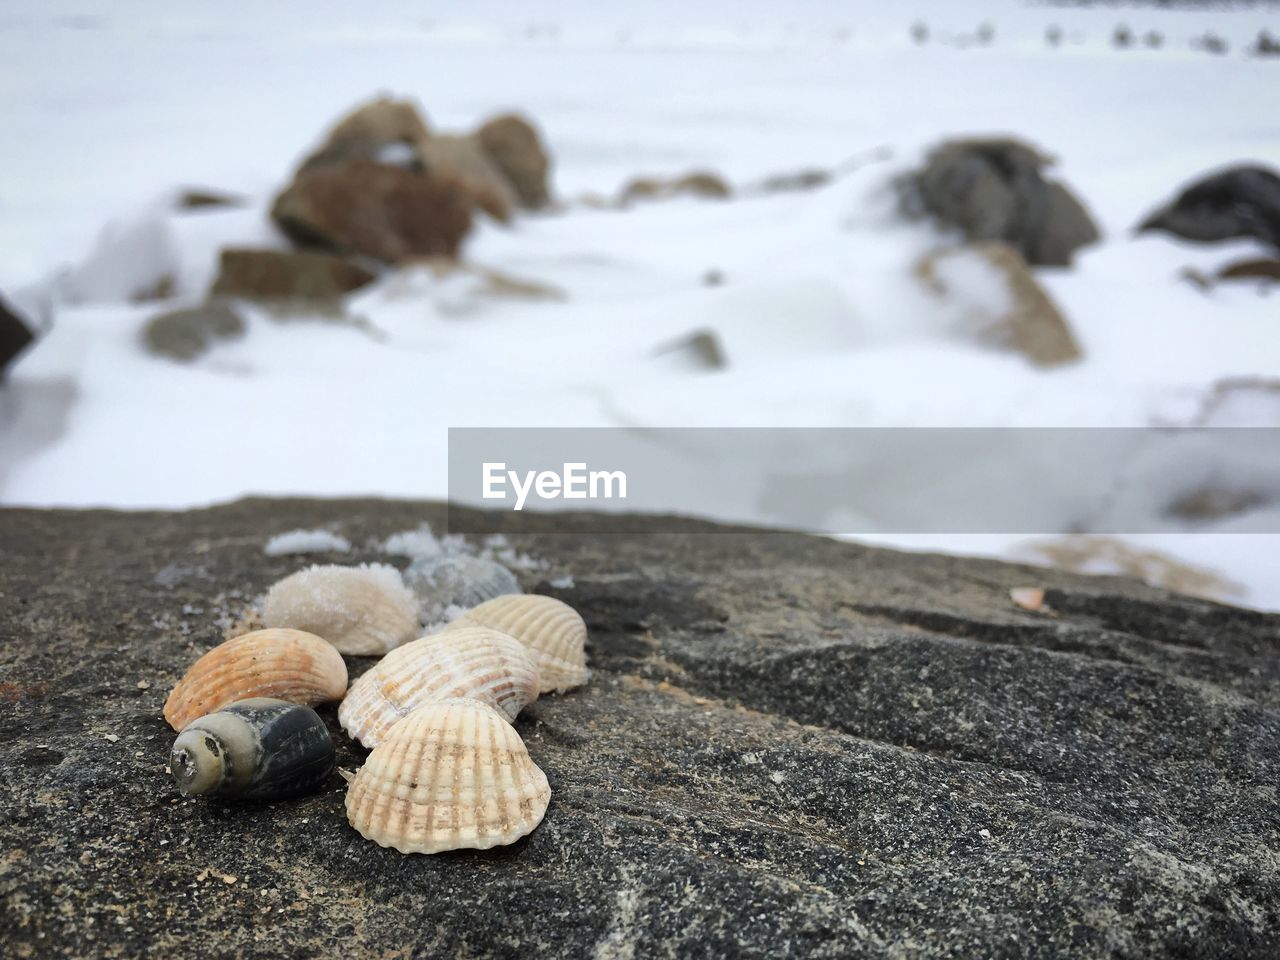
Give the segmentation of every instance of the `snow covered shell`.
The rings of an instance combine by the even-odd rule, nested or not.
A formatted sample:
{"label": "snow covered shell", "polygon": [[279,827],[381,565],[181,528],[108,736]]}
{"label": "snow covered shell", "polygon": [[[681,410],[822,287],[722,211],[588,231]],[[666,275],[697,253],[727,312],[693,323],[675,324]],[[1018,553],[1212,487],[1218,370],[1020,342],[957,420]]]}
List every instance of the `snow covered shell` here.
{"label": "snow covered shell", "polygon": [[342,653],[354,655],[381,655],[415,638],[420,630],[415,599],[394,567],[382,564],[366,564],[359,566],[315,565],[282,579],[269,590],[263,606],[262,619],[268,627],[288,627],[314,633],[327,640]]}

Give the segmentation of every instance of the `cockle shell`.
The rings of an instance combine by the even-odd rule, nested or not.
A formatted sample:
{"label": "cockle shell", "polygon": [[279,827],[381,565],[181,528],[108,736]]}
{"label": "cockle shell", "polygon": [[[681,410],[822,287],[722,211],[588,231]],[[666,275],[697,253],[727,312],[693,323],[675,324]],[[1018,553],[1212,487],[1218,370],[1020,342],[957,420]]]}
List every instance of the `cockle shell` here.
{"label": "cockle shell", "polygon": [[368,747],[376,747],[402,718],[428,702],[461,697],[476,699],[498,710],[509,721],[539,695],[540,678],[533,658],[518,640],[489,628],[471,626],[424,637],[391,651],[376,665],[353,683],[339,710],[339,721],[348,733]]}
{"label": "cockle shell", "polygon": [[559,600],[547,596],[522,594],[496,597],[466,612],[445,629],[457,629],[463,626],[481,625],[509,634],[525,645],[533,655],[541,677],[540,692],[565,691],[585,683],[588,677],[584,647],[587,636],[585,621],[573,608]]}
{"label": "cockle shell", "polygon": [[265,629],[240,635],[208,651],[193,664],[168,697],[164,709],[164,717],[174,729],[180,731],[196,718],[216,711],[233,702],[255,697],[269,697],[310,706],[342,698],[347,688],[347,669],[342,657],[332,645],[314,634],[292,629]]}
{"label": "cockle shell", "polygon": [[442,620],[447,607],[470,608],[495,597],[507,594],[519,594],[521,590],[516,577],[505,567],[494,561],[466,555],[419,557],[404,571],[404,581],[417,598],[421,619],[425,623]]}
{"label": "cockle shell", "polygon": [[314,633],[329,641],[341,653],[356,655],[380,655],[416,637],[420,631],[415,600],[394,567],[381,564],[366,564],[358,567],[315,565],[284,578],[271,587],[263,604],[262,619],[270,627],[289,627]]}
{"label": "cockle shell", "polygon": [[545,774],[534,764],[518,734],[499,712],[477,700],[453,699],[427,704],[396,724],[351,780],[345,797],[349,823],[366,838],[404,853],[432,853],[461,848],[483,849],[510,843],[529,833],[542,821],[551,795]]}
{"label": "cockle shell", "polygon": [[176,738],[170,756],[170,772],[184,795],[214,795],[266,800],[295,796],[318,789],[332,774],[336,761],[334,745],[323,720],[307,706],[269,698],[244,699],[193,721]]}

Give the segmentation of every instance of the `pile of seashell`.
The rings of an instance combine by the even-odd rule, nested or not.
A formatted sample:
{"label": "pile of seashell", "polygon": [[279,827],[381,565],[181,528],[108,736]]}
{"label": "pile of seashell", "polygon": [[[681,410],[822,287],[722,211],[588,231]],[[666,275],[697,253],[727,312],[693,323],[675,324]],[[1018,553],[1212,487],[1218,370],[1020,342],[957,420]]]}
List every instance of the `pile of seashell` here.
{"label": "pile of seashell", "polygon": [[[550,787],[511,723],[539,694],[566,691],[587,682],[585,622],[568,604],[546,596],[520,594],[515,578],[499,565],[475,558],[449,558],[438,571],[417,563],[404,578],[390,565],[313,566],[280,580],[268,591],[261,609],[245,621],[261,627],[231,638],[196,660],[168,697],[163,716],[178,733],[170,756],[170,772],[183,792],[264,800],[298,795],[320,788],[335,770],[335,744],[313,706],[341,699],[338,715],[342,729],[373,752],[348,782],[346,808],[349,823],[366,838],[404,853],[490,847],[513,842],[538,827],[550,801]],[[435,632],[422,636],[419,618],[459,604],[460,599],[470,608]],[[378,663],[349,686],[344,655],[383,655]]]}

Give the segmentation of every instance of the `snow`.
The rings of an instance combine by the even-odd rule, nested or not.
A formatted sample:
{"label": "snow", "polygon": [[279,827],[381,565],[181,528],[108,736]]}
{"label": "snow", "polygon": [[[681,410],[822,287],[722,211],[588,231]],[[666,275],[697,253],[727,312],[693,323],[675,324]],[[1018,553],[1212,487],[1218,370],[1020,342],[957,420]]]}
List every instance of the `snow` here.
{"label": "snow", "polygon": [[[1206,247],[1131,233],[1132,225],[1190,178],[1233,161],[1280,162],[1270,100],[1280,62],[1245,58],[1240,49],[1275,18],[1266,8],[1208,12],[1059,8],[992,0],[981,8],[934,0],[899,3],[714,1],[693,9],[664,0],[624,9],[577,0],[532,12],[510,0],[359,6],[319,0],[306,13],[239,1],[200,9],[125,0],[100,9],[82,0],[8,6],[0,16],[8,147],[0,156],[0,285],[53,317],[50,331],[12,370],[0,394],[0,503],[175,508],[254,494],[444,496],[448,426],[1015,426],[1280,425],[1280,395],[1262,388],[1215,392],[1215,383],[1280,377],[1280,301],[1245,284],[1202,292],[1179,276],[1262,251],[1249,241]],[[562,211],[480,226],[466,248],[472,262],[564,292],[564,301],[489,294],[475,277],[403,270],[352,297],[349,322],[281,320],[248,310],[246,334],[183,366],[144,353],[138,331],[155,311],[200,301],[223,245],[286,246],[265,213],[295,164],[342,111],[382,90],[419,98],[434,128],[463,132],[497,111],[518,107],[537,121],[551,147]],[[974,312],[1002,302],[989,277],[954,259],[945,278],[965,295],[945,302],[920,284],[911,267],[946,238],[896,216],[891,182],[943,136],[1017,134],[1060,158],[1054,172],[1084,199],[1105,233],[1070,269],[1037,271],[1086,354],[1082,363],[1046,372],[966,337]],[[1250,604],[1280,609],[1274,537],[1219,523],[1132,539],[1224,573]],[[635,175],[672,175],[714,169],[740,191],[734,200],[671,199],[616,211],[575,202],[586,193],[612,195]],[[675,363],[659,349],[701,330],[714,334],[728,361],[721,371]],[[898,545],[1012,555],[1020,538],[996,537],[979,548],[959,535],[876,537]],[[767,195],[758,186],[773,174],[842,165],[844,172],[825,188]],[[175,212],[171,199],[186,186],[247,196],[247,206]],[[1108,41],[1118,22],[1166,33],[1163,49],[1114,51]],[[1064,531],[1078,506],[1066,484],[1037,491]],[[1209,476],[1153,463],[1147,476],[1171,494]],[[1275,492],[1280,481],[1268,463],[1244,463],[1224,476]],[[411,557],[443,549],[421,530],[387,541],[385,552]],[[921,516],[919,488],[906,483],[901,497],[882,499],[886,516]],[[1233,44],[1225,58],[1191,51],[1190,39],[1212,28]],[[996,28],[993,46],[962,51],[953,42],[986,21]],[[486,552],[515,570],[539,563],[499,545]],[[1065,45],[1052,51],[1042,38],[1049,23],[1064,27]],[[174,297],[162,305],[131,301],[166,284]],[[927,21],[935,41],[914,46],[908,26]],[[1259,509],[1250,529],[1277,529]]]}
{"label": "snow", "polygon": [[343,537],[323,529],[311,530],[298,529],[270,537],[264,547],[264,553],[270,556],[275,556],[327,552],[348,552],[351,547],[350,541]]}

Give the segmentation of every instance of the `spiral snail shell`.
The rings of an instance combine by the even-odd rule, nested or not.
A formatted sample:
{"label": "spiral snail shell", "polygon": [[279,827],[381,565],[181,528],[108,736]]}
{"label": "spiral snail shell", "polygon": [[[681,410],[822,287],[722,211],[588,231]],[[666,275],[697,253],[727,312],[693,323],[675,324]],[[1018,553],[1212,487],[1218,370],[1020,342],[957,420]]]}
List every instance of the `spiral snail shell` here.
{"label": "spiral snail shell", "polygon": [[250,698],[236,703],[190,722],[174,741],[169,762],[170,773],[184,795],[213,795],[257,800],[282,799],[318,790],[333,772],[336,762],[333,742],[323,721],[313,710],[303,705],[267,698]]}

